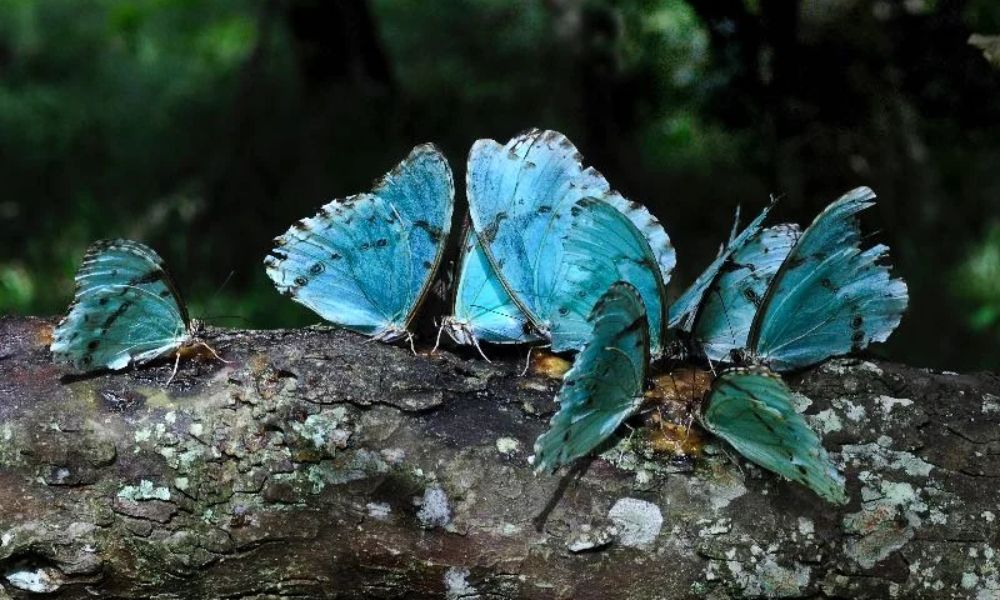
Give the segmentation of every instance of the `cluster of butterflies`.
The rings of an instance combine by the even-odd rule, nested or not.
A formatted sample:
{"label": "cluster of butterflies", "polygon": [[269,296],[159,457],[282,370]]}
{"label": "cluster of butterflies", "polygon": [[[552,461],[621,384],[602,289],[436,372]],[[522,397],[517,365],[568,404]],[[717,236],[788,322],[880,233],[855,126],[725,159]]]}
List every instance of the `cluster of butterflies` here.
{"label": "cluster of butterflies", "polygon": [[[831,502],[845,502],[844,482],[806,421],[793,407],[790,390],[775,373],[799,369],[886,339],[898,324],[909,300],[904,282],[890,276],[885,245],[863,248],[858,213],[875,202],[868,188],[854,189],[827,207],[804,232],[794,225],[762,226],[773,202],[741,232],[735,228],[710,266],[669,309],[665,289],[677,259],[666,231],[646,209],[615,192],[600,173],[583,165],[582,156],[566,137],[554,131],[530,130],[502,144],[492,140],[477,140],[469,154],[466,188],[470,217],[463,231],[452,313],[440,326],[454,342],[481,350],[481,343],[549,345],[554,352],[578,352],[558,395],[559,409],[535,444],[535,466],[549,472],[597,449],[643,405],[650,363],[682,353],[728,367],[715,378],[698,417],[703,425],[757,464],[806,485]],[[435,146],[419,145],[369,192],[332,201],[276,239],[264,266],[278,290],[335,324],[385,342],[413,338],[409,328],[433,281],[451,231],[455,189],[449,162]],[[78,271],[76,299],[55,332],[51,349],[56,358],[86,370],[139,364],[201,343],[161,259],[143,244],[120,240],[93,244]]]}

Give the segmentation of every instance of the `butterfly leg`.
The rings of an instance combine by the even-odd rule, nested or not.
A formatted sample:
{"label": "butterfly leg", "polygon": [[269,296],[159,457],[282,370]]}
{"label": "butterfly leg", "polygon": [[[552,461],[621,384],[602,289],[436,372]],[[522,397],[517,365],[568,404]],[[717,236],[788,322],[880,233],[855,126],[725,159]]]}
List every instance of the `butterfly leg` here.
{"label": "butterfly leg", "polygon": [[487,363],[492,364],[492,362],[485,354],[481,347],[477,338],[473,336],[473,343],[475,347],[481,356]]}
{"label": "butterfly leg", "polygon": [[211,347],[206,343],[202,341],[199,341],[199,345],[205,348],[212,354],[214,358],[221,362],[228,365],[230,361],[225,360]]}
{"label": "butterfly leg", "polygon": [[528,371],[530,367],[531,354],[534,348],[534,346],[529,347],[524,368],[521,372],[519,376],[525,376]]}
{"label": "butterfly leg", "polygon": [[179,351],[174,354],[176,355],[175,362],[171,375],[165,385],[165,387],[168,387],[177,374],[179,367],[179,363],[181,358],[181,354]]}
{"label": "butterfly leg", "polygon": [[439,346],[445,322],[442,320],[438,325],[438,330],[435,344],[431,351],[432,355],[437,353]]}

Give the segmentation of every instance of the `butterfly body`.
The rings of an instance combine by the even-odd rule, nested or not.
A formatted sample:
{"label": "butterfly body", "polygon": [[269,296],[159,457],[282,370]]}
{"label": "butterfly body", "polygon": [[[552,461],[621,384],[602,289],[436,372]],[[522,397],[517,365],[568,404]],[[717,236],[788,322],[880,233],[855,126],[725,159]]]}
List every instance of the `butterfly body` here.
{"label": "butterfly body", "polygon": [[745,246],[747,242],[757,235],[774,204],[772,202],[744,229],[738,234],[730,235],[730,239],[719,254],[706,269],[684,293],[670,306],[669,317],[669,327],[679,329],[683,331],[691,331],[699,308],[706,292],[719,275],[720,271],[734,253]]}
{"label": "butterfly body", "polygon": [[265,260],[266,271],[278,290],[337,325],[387,342],[409,337],[409,327],[433,280],[450,230],[454,201],[454,186],[451,170],[444,156],[431,143],[417,147],[398,165],[381,179],[370,192],[335,200],[322,207],[316,215],[299,221],[275,241],[276,246]]}
{"label": "butterfly body", "polygon": [[142,364],[200,343],[196,335],[198,323],[189,320],[186,309],[160,257],[150,248],[140,243],[128,240],[105,240],[91,244],[76,275],[76,294],[67,314],[56,327],[50,349],[58,362],[66,362],[81,370],[105,368],[119,370],[133,364]]}

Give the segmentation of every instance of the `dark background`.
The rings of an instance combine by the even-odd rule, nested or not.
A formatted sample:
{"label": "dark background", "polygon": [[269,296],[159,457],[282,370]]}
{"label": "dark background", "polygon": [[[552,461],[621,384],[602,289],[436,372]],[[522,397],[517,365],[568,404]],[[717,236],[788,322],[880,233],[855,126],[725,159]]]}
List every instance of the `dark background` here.
{"label": "dark background", "polygon": [[782,198],[776,217],[806,224],[827,203],[855,185],[871,185],[881,197],[865,226],[892,249],[892,259],[911,287],[911,308],[890,344],[875,352],[919,365],[956,369],[997,368],[1000,360],[1000,74],[967,40],[971,34],[1000,32],[1000,2],[985,0],[852,1],[848,0],[634,0],[287,0],[283,1],[185,0],[109,1],[5,0],[0,12],[0,312],[56,314],[72,299],[72,276],[89,241],[119,235],[148,242],[165,257],[195,316],[237,327],[298,326],[319,318],[275,292],[260,265],[273,237],[333,197],[363,191],[417,143],[433,140],[443,148],[462,182],[466,152],[475,138],[505,139],[531,126],[559,129],[628,197],[646,204],[663,221],[679,252],[672,288],[675,295],[706,265],[728,232],[736,204],[752,215],[774,194]]}

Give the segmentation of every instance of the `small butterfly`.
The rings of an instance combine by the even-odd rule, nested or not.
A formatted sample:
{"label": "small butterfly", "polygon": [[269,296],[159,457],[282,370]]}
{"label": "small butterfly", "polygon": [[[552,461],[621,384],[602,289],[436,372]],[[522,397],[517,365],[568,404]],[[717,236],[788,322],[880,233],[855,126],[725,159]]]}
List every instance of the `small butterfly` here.
{"label": "small butterfly", "polygon": [[531,343],[541,341],[542,337],[535,331],[527,318],[496,276],[473,230],[469,227],[465,233],[453,303],[453,315],[443,319],[442,328],[458,344],[479,347],[480,342],[499,344]]}
{"label": "small butterfly", "polygon": [[644,401],[646,374],[650,357],[650,340],[647,316],[641,296],[634,286],[625,282],[614,283],[594,306],[589,318],[593,334],[577,356],[572,368],[566,373],[562,387],[557,397],[559,411],[552,417],[549,430],[538,438],[534,445],[536,471],[551,472],[592,451],[611,435]]}
{"label": "small butterfly", "polygon": [[808,487],[825,499],[835,504],[844,504],[848,501],[844,487],[844,480],[830,460],[819,438],[793,406],[789,389],[777,375],[763,368],[738,368],[725,371],[716,379],[708,396],[701,420],[708,430],[730,443],[738,452],[751,461],[786,478]]}
{"label": "small butterfly", "polygon": [[275,241],[276,246],[265,259],[266,271],[278,290],[336,325],[388,342],[411,336],[408,329],[434,278],[450,231],[454,204],[454,186],[452,172],[446,159],[433,144],[425,144],[414,148],[408,156],[376,184],[371,192],[334,200],[322,207],[316,216],[299,221]]}
{"label": "small butterfly", "polygon": [[98,241],[88,248],[76,276],[76,293],[68,313],[56,327],[50,349],[56,361],[70,363],[78,370],[110,369],[119,370],[133,364],[142,364],[175,352],[179,360],[182,349],[198,346],[208,346],[196,338],[197,323],[189,319],[185,306],[161,258],[150,248],[138,242],[118,239]]}
{"label": "small butterfly", "polygon": [[[640,205],[628,201],[615,192],[594,168],[583,168],[580,155],[570,141],[557,132],[531,130],[502,145],[492,140],[478,140],[470,152],[467,176],[471,219],[482,249],[493,272],[535,331],[550,339],[554,351],[579,350],[589,335],[586,319],[594,303],[614,280],[625,279],[637,286],[650,310],[654,354],[662,351],[662,289],[675,263],[675,253],[662,226]],[[650,272],[635,281],[630,278],[638,272]]]}
{"label": "small butterfly", "polygon": [[722,267],[734,252],[741,248],[760,231],[763,222],[774,205],[773,201],[744,230],[737,235],[730,235],[730,239],[718,255],[706,269],[686,291],[670,306],[669,315],[669,327],[679,329],[683,331],[691,331],[698,308],[707,289],[719,273]]}
{"label": "small butterfly", "polygon": [[709,361],[723,362],[732,360],[732,351],[744,349],[753,319],[774,276],[802,233],[796,224],[783,224],[759,230],[739,247],[734,247],[711,281],[695,314],[691,335]]}

